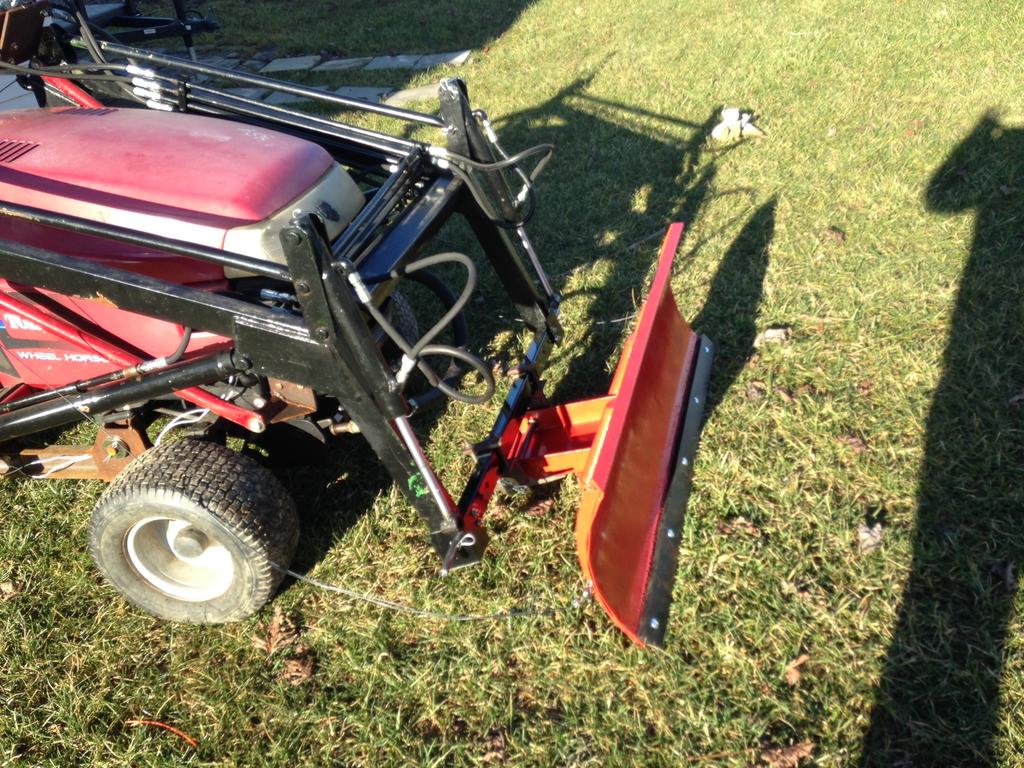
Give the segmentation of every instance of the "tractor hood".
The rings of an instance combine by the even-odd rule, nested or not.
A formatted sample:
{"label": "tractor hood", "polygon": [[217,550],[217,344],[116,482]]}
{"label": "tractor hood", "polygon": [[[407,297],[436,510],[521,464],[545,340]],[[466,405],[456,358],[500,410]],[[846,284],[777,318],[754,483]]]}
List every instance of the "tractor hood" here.
{"label": "tractor hood", "polygon": [[363,196],[349,176],[319,145],[257,127],[207,117],[136,109],[57,108],[19,111],[0,116],[0,198],[18,203],[277,261],[282,258],[275,230],[301,208],[303,212],[326,211],[325,220],[333,238],[362,206]]}

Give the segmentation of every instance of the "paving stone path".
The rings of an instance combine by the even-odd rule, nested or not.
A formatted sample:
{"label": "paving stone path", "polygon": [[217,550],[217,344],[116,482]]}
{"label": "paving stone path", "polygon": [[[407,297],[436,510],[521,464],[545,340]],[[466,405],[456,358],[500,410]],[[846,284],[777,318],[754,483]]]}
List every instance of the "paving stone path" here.
{"label": "paving stone path", "polygon": [[[202,64],[277,78],[286,73],[309,71],[318,73],[344,71],[402,69],[421,71],[440,66],[461,66],[469,60],[471,50],[439,53],[358,57],[325,60],[319,55],[298,56],[278,58],[255,58],[243,61],[240,57],[223,54],[199,55]],[[438,83],[400,90],[384,86],[344,86],[324,92],[346,97],[398,106],[436,99]],[[14,75],[0,75],[0,112],[36,107],[35,96],[17,85]],[[225,90],[243,97],[260,100],[273,105],[284,105],[302,102],[304,98],[256,87],[230,87]]]}
{"label": "paving stone path", "polygon": [[[321,56],[313,55],[285,57],[268,60],[254,59],[242,62],[238,57],[224,56],[200,57],[200,62],[208,65],[277,77],[284,73],[307,72],[369,71],[393,69],[426,70],[439,66],[461,66],[469,60],[471,50],[427,54],[409,54],[330,59],[324,60]],[[344,86],[327,92],[345,97],[400,106],[436,98],[438,83],[400,90],[384,86]],[[304,101],[303,97],[252,87],[228,87],[228,92],[274,105],[292,104]]]}

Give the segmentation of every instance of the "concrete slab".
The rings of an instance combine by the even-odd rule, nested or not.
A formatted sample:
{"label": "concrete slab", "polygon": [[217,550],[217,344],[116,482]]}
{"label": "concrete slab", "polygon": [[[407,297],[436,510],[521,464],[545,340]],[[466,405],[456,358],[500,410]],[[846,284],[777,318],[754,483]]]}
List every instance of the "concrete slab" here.
{"label": "concrete slab", "polygon": [[274,91],[262,101],[267,104],[281,106],[290,105],[310,101],[304,97],[278,91]]}
{"label": "concrete slab", "polygon": [[372,57],[359,57],[353,58],[336,59],[325,61],[312,69],[315,72],[334,71],[354,69],[362,68],[372,61]]}
{"label": "concrete slab", "polygon": [[470,49],[452,52],[429,54],[420,57],[415,66],[416,69],[427,69],[441,65],[460,66],[468,60],[471,53]]}
{"label": "concrete slab", "polygon": [[224,91],[230,94],[249,99],[261,100],[271,92],[267,89],[255,87],[233,87],[231,88],[225,88]]}
{"label": "concrete slab", "polygon": [[415,67],[416,63],[423,56],[419,55],[398,55],[396,56],[384,56],[374,57],[365,67],[366,70],[388,69],[411,69]]}
{"label": "concrete slab", "polygon": [[213,57],[205,58],[200,58],[199,63],[209,66],[227,69],[234,69],[238,67],[241,61],[236,57]]}
{"label": "concrete slab", "polygon": [[368,87],[350,86],[344,86],[333,91],[336,95],[348,98],[357,99],[368,102],[379,103],[385,99],[391,92],[390,88],[372,86]]}
{"label": "concrete slab", "polygon": [[273,72],[294,71],[301,71],[308,70],[320,63],[322,57],[318,55],[309,55],[274,59],[267,64],[259,71],[264,74]]}
{"label": "concrete slab", "polygon": [[436,101],[438,98],[439,83],[435,83],[418,87],[401,90],[394,92],[384,100],[384,103],[394,106],[404,106],[412,103],[428,101]]}

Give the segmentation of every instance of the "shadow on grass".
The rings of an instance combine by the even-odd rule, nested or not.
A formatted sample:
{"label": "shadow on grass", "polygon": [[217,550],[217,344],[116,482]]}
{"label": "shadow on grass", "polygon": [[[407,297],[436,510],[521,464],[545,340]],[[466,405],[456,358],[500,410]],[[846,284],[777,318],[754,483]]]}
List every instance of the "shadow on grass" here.
{"label": "shadow on grass", "polygon": [[[462,0],[447,2],[423,2],[419,0],[347,0],[343,2],[293,2],[284,4],[279,0],[200,0],[197,7],[207,12],[212,8],[225,31],[219,36],[204,38],[204,42],[221,40],[255,49],[277,49],[282,53],[325,53],[341,56],[361,56],[424,53],[483,48],[511,27],[534,0]],[[170,4],[166,2],[148,2],[144,9],[154,10]]]}
{"label": "shadow on grass", "polygon": [[1024,130],[1003,128],[996,116],[986,114],[934,174],[926,190],[926,204],[931,211],[952,213],[976,209],[974,240],[963,270],[944,358],[943,374],[929,411],[924,462],[920,477],[913,563],[868,731],[863,742],[862,766],[993,766],[1001,763],[997,751],[1000,692],[1008,630],[1016,588],[1015,569],[1024,563],[1024,436],[1017,397],[1024,387],[1024,329],[1021,312],[1024,283],[1024,225],[1020,208],[1020,185],[1024,175]]}
{"label": "shadow on grass", "polygon": [[705,304],[692,323],[694,330],[711,338],[716,344],[715,362],[709,387],[707,418],[721,401],[753,353],[756,334],[756,318],[762,295],[764,278],[768,264],[770,245],[774,235],[777,200],[774,195],[754,212],[722,258],[714,276]]}
{"label": "shadow on grass", "polygon": [[[567,374],[549,395],[554,402],[594,394],[594,383],[610,378],[608,361],[614,359],[621,345],[623,328],[632,323],[656,251],[648,244],[657,241],[671,221],[694,222],[713,193],[716,166],[704,151],[706,139],[721,110],[714,108],[703,122],[690,122],[607,101],[587,93],[594,75],[576,79],[541,105],[503,118],[500,125],[507,144],[518,147],[547,141],[556,145],[556,157],[540,182],[542,206],[534,233],[557,285],[568,274],[592,268],[602,268],[601,285],[576,288],[563,294],[567,301],[585,295],[589,299],[581,316],[575,316],[567,303],[563,323],[585,328],[585,343],[558,351],[572,356]],[[688,138],[680,139],[674,132],[679,127],[687,128]]]}

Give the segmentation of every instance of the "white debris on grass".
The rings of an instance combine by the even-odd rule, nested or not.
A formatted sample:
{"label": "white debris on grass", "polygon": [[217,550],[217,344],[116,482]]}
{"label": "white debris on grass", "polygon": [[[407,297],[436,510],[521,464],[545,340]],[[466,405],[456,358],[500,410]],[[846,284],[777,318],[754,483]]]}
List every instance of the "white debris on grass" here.
{"label": "white debris on grass", "polygon": [[724,108],[721,114],[722,120],[711,130],[711,139],[721,143],[735,142],[743,138],[761,138],[765,136],[764,132],[752,122],[752,113],[743,112],[738,108]]}

